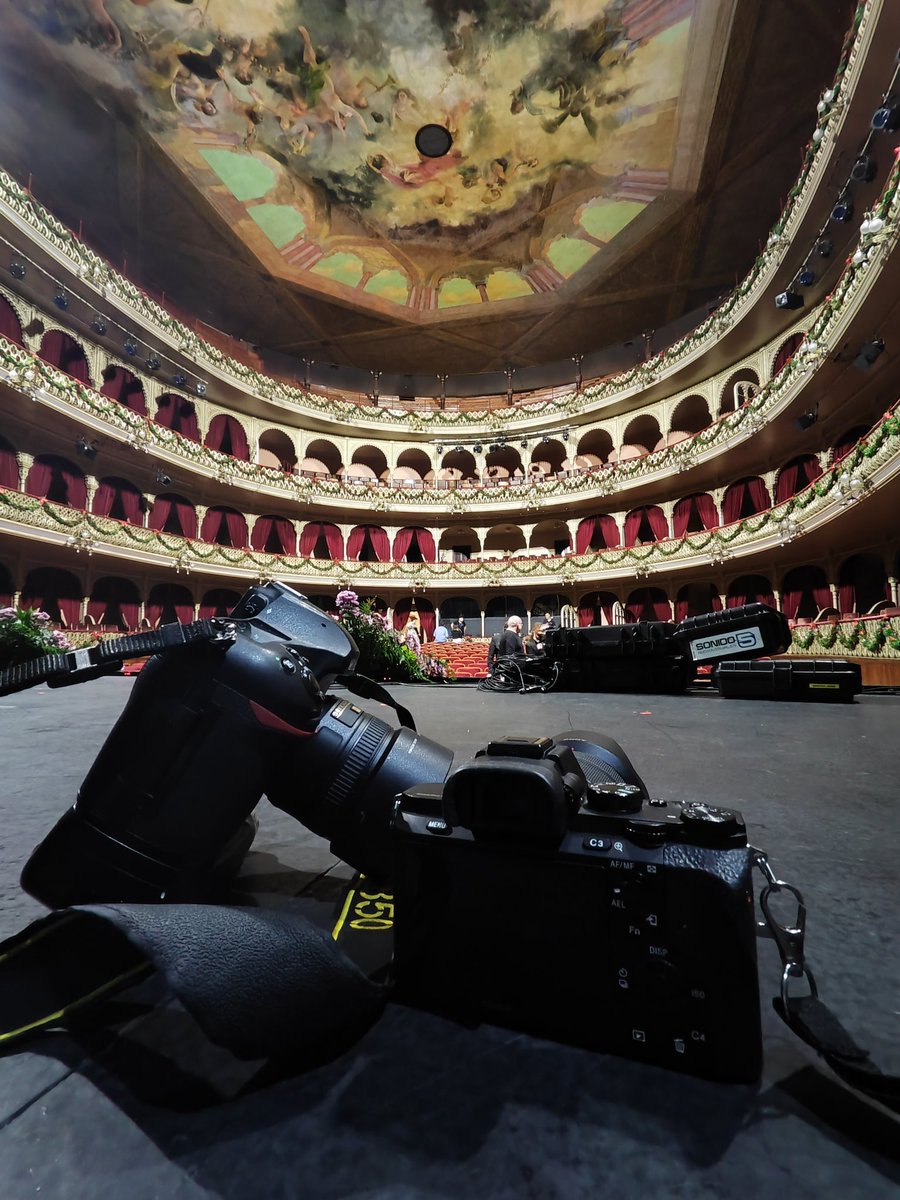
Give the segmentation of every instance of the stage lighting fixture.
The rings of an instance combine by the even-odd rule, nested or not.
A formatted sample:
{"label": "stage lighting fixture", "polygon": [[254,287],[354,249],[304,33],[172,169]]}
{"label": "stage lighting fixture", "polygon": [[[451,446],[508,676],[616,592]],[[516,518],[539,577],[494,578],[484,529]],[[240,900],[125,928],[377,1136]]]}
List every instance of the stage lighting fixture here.
{"label": "stage lighting fixture", "polygon": [[818,419],[818,412],[816,408],[802,414],[795,420],[794,424],[799,431],[804,431],[812,426]]}
{"label": "stage lighting fixture", "polygon": [[88,459],[94,459],[97,454],[97,446],[95,442],[88,442],[86,438],[82,436],[76,441],[75,446],[76,452],[80,455]]}
{"label": "stage lighting fixture", "polygon": [[857,183],[871,182],[875,177],[877,173],[877,164],[874,158],[866,154],[862,154],[855,162],[851,170],[850,175],[851,180]]}
{"label": "stage lighting fixture", "polygon": [[154,354],[150,354],[146,360],[146,369],[150,372],[154,372],[160,369],[161,362],[158,356]]}
{"label": "stage lighting fixture", "polygon": [[123,349],[126,354],[130,356],[134,356],[137,355],[139,347],[137,341],[132,337],[128,337],[123,344]]}
{"label": "stage lighting fixture", "polygon": [[488,453],[494,453],[498,451],[500,447],[495,443],[493,443],[488,446]]}
{"label": "stage lighting fixture", "polygon": [[443,454],[444,450],[444,448],[442,444],[438,444],[436,447],[436,452],[439,454]]}
{"label": "stage lighting fixture", "polygon": [[797,284],[803,287],[810,287],[815,281],[816,277],[815,272],[808,266],[804,266],[798,274],[796,280]]}
{"label": "stage lighting fixture", "polygon": [[860,349],[856,357],[853,361],[853,365],[859,370],[866,371],[871,367],[884,351],[885,347],[884,341],[880,338],[875,338],[863,344]]}
{"label": "stage lighting fixture", "polygon": [[465,447],[460,444],[454,447],[456,453],[461,453],[465,451]]}
{"label": "stage lighting fixture", "polygon": [[483,449],[482,444],[478,443],[472,446],[473,453],[481,453]]}
{"label": "stage lighting fixture", "polygon": [[802,297],[796,292],[789,289],[775,296],[775,307],[782,309],[798,309],[803,306],[804,302]]}
{"label": "stage lighting fixture", "polygon": [[833,242],[827,238],[821,238],[816,245],[816,253],[823,258],[829,258],[833,250]]}
{"label": "stage lighting fixture", "polygon": [[887,102],[877,109],[871,118],[871,128],[876,131],[885,132],[894,132],[900,125],[900,109],[893,104],[891,97]]}
{"label": "stage lighting fixture", "polygon": [[104,336],[108,331],[108,324],[105,318],[98,314],[97,314],[91,322],[90,327],[98,336]]}
{"label": "stage lighting fixture", "polygon": [[173,481],[171,477],[160,469],[158,467],[155,474],[155,482],[164,487],[168,487],[172,486]]}
{"label": "stage lighting fixture", "polygon": [[565,430],[562,434],[562,439],[564,442],[568,442],[569,438],[569,431]]}
{"label": "stage lighting fixture", "polygon": [[183,387],[187,381],[187,376],[181,371],[174,373],[172,381],[174,386],[179,387]]}
{"label": "stage lighting fixture", "polygon": [[9,269],[10,273],[15,279],[20,280],[24,279],[27,273],[27,269],[25,264],[19,260],[13,260],[10,264]]}
{"label": "stage lighting fixture", "polygon": [[845,196],[840,198],[834,206],[831,213],[831,219],[837,222],[848,222],[853,218],[854,208],[851,198]]}
{"label": "stage lighting fixture", "polygon": [[69,306],[69,299],[63,290],[59,290],[53,298],[53,303],[62,310],[66,310]]}
{"label": "stage lighting fixture", "polygon": [[196,394],[201,397],[205,396],[207,392],[207,384],[203,381],[197,381],[195,388]]}
{"label": "stage lighting fixture", "polygon": [[547,444],[551,441],[549,435],[544,435],[541,440],[542,440],[542,444]]}

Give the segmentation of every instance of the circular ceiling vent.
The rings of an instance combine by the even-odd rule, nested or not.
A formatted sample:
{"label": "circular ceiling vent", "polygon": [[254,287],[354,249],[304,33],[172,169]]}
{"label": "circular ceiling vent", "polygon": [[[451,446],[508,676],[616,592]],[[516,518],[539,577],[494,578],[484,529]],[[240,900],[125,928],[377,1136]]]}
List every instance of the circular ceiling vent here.
{"label": "circular ceiling vent", "polygon": [[442,157],[448,153],[453,143],[452,136],[445,127],[434,123],[428,123],[419,128],[415,136],[415,144],[418,151],[424,156],[434,158]]}

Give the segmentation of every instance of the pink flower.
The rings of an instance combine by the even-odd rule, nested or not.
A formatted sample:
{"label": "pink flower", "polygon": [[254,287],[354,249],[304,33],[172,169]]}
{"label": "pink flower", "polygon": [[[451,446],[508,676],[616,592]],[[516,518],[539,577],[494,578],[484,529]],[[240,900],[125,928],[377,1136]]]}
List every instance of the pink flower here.
{"label": "pink flower", "polygon": [[42,624],[51,621],[50,615],[42,610],[40,610],[34,613],[34,620]]}

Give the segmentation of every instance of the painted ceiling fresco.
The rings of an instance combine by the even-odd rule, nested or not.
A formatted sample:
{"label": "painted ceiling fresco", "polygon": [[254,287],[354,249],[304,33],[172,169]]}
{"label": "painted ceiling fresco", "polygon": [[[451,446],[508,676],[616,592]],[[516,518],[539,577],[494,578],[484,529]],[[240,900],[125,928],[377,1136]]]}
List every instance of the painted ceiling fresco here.
{"label": "painted ceiling fresco", "polygon": [[[551,294],[619,239],[670,187],[675,156],[685,139],[680,110],[691,56],[699,52],[692,28],[700,0],[260,0],[30,0],[26,14],[41,36],[99,99],[131,115],[251,248],[266,269],[337,297],[391,312],[404,305],[411,315]],[[429,155],[416,149],[416,134],[426,124],[445,129],[449,147]]]}

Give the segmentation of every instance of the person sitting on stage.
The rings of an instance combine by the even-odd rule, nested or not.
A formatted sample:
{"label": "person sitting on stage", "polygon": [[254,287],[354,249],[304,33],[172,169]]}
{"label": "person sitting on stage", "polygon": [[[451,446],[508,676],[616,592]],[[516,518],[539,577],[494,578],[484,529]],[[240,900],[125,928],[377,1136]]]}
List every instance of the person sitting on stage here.
{"label": "person sitting on stage", "polygon": [[449,639],[449,633],[446,627],[442,625],[438,625],[435,629],[433,639],[435,643],[439,644],[446,643]]}
{"label": "person sitting on stage", "polygon": [[544,626],[539,624],[532,627],[531,631],[523,640],[523,645],[524,651],[527,656],[534,656],[541,655],[545,652],[544,637]]}
{"label": "person sitting on stage", "polygon": [[507,621],[503,631],[492,636],[488,651],[488,660],[487,665],[489,674],[493,674],[500,658],[515,654],[521,654],[523,650],[522,640],[519,633],[521,626],[521,618],[511,616]]}

